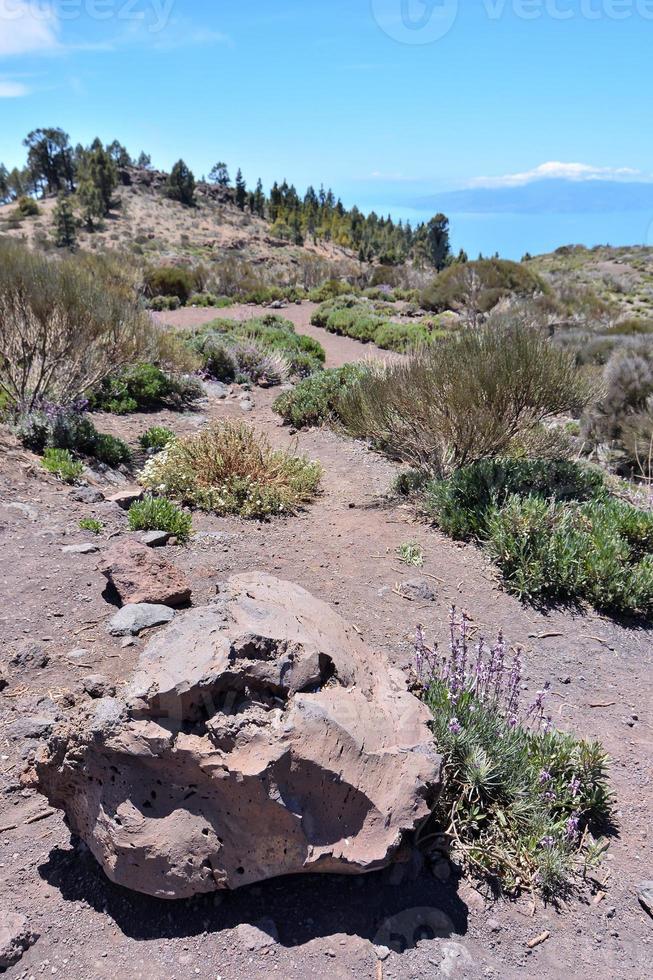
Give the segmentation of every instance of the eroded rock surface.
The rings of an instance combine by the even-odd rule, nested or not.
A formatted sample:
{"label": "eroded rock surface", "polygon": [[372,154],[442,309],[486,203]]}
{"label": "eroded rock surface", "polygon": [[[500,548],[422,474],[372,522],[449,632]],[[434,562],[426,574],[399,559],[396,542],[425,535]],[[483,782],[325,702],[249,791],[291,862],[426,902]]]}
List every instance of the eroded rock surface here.
{"label": "eroded rock surface", "polygon": [[115,591],[124,605],[133,604],[151,604],[175,607],[188,603],[191,596],[191,587],[185,575],[169,561],[144,544],[126,538],[108,549],[104,555],[100,569]]}
{"label": "eroded rock surface", "polygon": [[133,678],[119,696],[88,703],[56,730],[37,762],[38,786],[52,804],[65,810],[72,832],[84,839],[113,882],[166,899],[236,887],[279,875],[303,872],[363,873],[389,864],[405,833],[426,815],[438,785],[440,765],[428,726],[429,711],[407,691],[401,674],[389,668],[331,608],[299,587],[264,574],[233,576],[217,604],[180,614],[151,640],[143,652]]}

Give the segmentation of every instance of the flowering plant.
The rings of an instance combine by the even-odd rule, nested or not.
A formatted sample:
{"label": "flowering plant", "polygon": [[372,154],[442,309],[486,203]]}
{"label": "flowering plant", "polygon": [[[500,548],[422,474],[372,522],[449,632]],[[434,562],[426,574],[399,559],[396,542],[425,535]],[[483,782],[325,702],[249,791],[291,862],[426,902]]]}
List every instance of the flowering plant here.
{"label": "flowering plant", "polygon": [[586,867],[606,846],[592,835],[610,822],[611,798],[607,784],[607,759],[599,743],[590,743],[555,730],[545,707],[551,685],[545,683],[528,705],[522,708],[523,650],[510,651],[502,632],[491,646],[481,636],[473,649],[471,619],[453,607],[450,619],[449,653],[441,656],[436,645],[428,647],[422,627],[417,628],[416,671],[424,699],[432,711],[435,740],[443,756],[443,787],[430,819],[419,832],[423,841],[446,833],[464,864],[488,877],[497,888],[514,893],[525,890],[551,897],[567,889],[580,867]]}

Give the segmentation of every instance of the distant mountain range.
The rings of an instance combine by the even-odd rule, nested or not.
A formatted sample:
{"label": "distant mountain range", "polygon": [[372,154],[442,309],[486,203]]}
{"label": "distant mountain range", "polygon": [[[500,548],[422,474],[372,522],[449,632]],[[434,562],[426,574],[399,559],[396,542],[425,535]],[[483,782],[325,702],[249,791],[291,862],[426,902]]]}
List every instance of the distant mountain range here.
{"label": "distant mountain range", "polygon": [[417,199],[413,203],[414,207],[423,210],[442,211],[448,214],[570,214],[639,211],[653,211],[653,183],[628,181],[544,179],[520,185],[504,187],[479,187],[447,192]]}

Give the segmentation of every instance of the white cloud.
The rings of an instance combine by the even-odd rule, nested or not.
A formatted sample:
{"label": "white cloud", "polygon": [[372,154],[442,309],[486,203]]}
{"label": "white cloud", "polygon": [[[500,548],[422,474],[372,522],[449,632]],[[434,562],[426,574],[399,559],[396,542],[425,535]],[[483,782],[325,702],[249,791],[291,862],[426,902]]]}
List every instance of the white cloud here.
{"label": "white cloud", "polygon": [[53,51],[59,47],[58,35],[59,25],[58,19],[52,7],[31,4],[22,0],[0,0],[0,57],[19,55],[35,52]]}
{"label": "white cloud", "polygon": [[10,81],[4,81],[0,80],[0,99],[7,98],[12,98],[23,97],[29,94],[30,90],[27,86],[20,82]]}
{"label": "white cloud", "polygon": [[642,172],[629,168],[621,168],[599,167],[581,163],[567,163],[556,161],[551,161],[542,164],[529,171],[496,177],[480,177],[470,181],[470,187],[482,187],[493,188],[522,186],[532,182],[548,179],[564,179],[574,181],[612,180],[625,180],[640,176]]}

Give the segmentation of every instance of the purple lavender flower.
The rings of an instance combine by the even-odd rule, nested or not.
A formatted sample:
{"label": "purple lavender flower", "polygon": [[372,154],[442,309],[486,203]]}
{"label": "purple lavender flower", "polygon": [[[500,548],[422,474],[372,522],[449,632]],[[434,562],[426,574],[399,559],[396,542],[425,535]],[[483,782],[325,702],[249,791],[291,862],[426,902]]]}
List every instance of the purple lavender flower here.
{"label": "purple lavender flower", "polygon": [[566,841],[570,843],[577,843],[580,833],[579,827],[580,823],[578,814],[574,812],[570,817],[567,823],[565,834]]}
{"label": "purple lavender flower", "polygon": [[550,781],[552,777],[550,772],[542,768],[539,775],[539,780],[540,784],[545,784]]}
{"label": "purple lavender flower", "polygon": [[578,795],[581,787],[581,783],[580,779],[576,776],[574,776],[568,785],[568,788],[573,798],[576,798]]}
{"label": "purple lavender flower", "polygon": [[539,842],[539,847],[550,850],[555,847],[555,838],[550,835],[545,835]]}
{"label": "purple lavender flower", "polygon": [[452,717],[449,723],[448,728],[450,733],[456,736],[461,734],[463,730],[462,726],[456,717]]}

